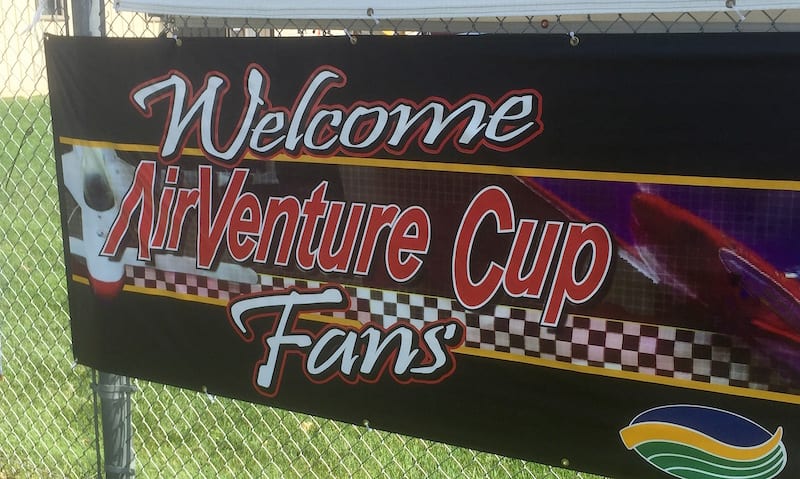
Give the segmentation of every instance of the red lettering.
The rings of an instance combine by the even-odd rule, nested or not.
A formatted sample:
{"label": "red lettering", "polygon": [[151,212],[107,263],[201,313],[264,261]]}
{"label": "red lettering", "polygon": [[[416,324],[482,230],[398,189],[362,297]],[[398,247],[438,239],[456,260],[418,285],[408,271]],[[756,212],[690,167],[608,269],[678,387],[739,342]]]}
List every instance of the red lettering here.
{"label": "red lettering", "polygon": [[[594,223],[588,225],[571,223],[567,231],[564,245],[556,272],[540,323],[545,326],[557,326],[564,305],[567,300],[574,304],[582,304],[594,296],[602,285],[609,270],[612,254],[611,238],[608,232],[602,225]],[[579,265],[579,257],[584,248],[591,248],[591,258],[588,262],[588,269],[582,278],[578,279],[576,275]]]}
{"label": "red lettering", "polygon": [[302,215],[304,219],[296,254],[297,265],[302,269],[309,270],[314,266],[317,249],[313,247],[313,242],[318,221],[326,212],[328,203],[325,198],[328,182],[321,182],[313,191],[310,198],[303,203],[303,208]]}
{"label": "red lettering", "polygon": [[430,220],[426,211],[419,207],[411,207],[402,212],[393,226],[388,239],[386,249],[386,262],[387,272],[393,280],[400,283],[408,281],[418,272],[422,265],[422,260],[416,255],[427,253],[430,243]]}
{"label": "red lettering", "polygon": [[524,219],[519,222],[518,231],[513,243],[506,273],[503,278],[505,291],[511,296],[516,297],[524,296],[534,299],[540,299],[561,232],[563,224],[558,222],[547,222],[544,226],[531,269],[526,275],[522,274],[522,269],[532,245],[534,238],[534,234],[538,221]]}
{"label": "red lettering", "polygon": [[377,242],[381,230],[392,225],[400,210],[397,205],[372,205],[370,209],[365,230],[354,273],[356,274],[365,275],[369,272]]}
{"label": "red lettering", "polygon": [[[165,186],[162,191],[159,206],[159,214],[153,239],[150,243],[152,248],[157,249],[164,249],[170,225],[170,215],[175,197],[176,191],[175,186]],[[176,166],[168,166],[165,181],[165,185],[177,185],[180,168]]]}
{"label": "red lettering", "polygon": [[174,187],[165,186],[162,192],[159,204],[159,212],[156,227],[151,245],[154,249],[163,249],[165,245],[169,221],[169,217],[173,200],[176,192]]}
{"label": "red lettering", "polygon": [[[507,193],[498,187],[490,186],[482,190],[473,198],[462,219],[455,241],[452,260],[452,278],[454,291],[459,302],[466,308],[476,309],[486,305],[501,287],[508,296],[540,299],[551,270],[552,262],[563,228],[563,223],[548,220],[542,230],[529,272],[522,272],[533,246],[538,220],[520,219],[516,227],[513,208]],[[544,305],[540,323],[545,326],[557,326],[566,302],[576,305],[585,303],[596,295],[605,281],[610,267],[613,249],[609,232],[600,224],[570,223],[566,229],[562,249]],[[489,216],[494,216],[494,233],[507,233],[517,231],[504,266],[491,261],[481,278],[475,282],[472,275],[472,254],[478,229]]]}
{"label": "red lettering", "polygon": [[283,266],[288,265],[292,245],[299,221],[301,206],[297,198],[289,196],[282,198],[270,198],[268,204],[257,252],[254,261],[256,262],[265,263],[271,246],[271,242],[280,218],[284,218],[282,233],[277,246],[275,264]]}
{"label": "red lettering", "polygon": [[486,304],[499,289],[505,269],[494,262],[490,262],[482,278],[477,281],[473,281],[470,269],[471,265],[471,256],[478,228],[488,216],[495,216],[495,232],[500,233],[514,232],[514,213],[510,199],[503,190],[495,186],[491,186],[484,189],[475,196],[468,207],[457,232],[452,261],[452,277],[455,294],[459,302],[468,309],[477,309]]}
{"label": "red lettering", "polygon": [[241,193],[249,170],[240,168],[234,169],[216,214],[212,217],[212,209],[211,204],[213,171],[211,167],[206,165],[199,165],[199,173],[200,193],[197,233],[197,267],[201,269],[210,269],[219,249],[223,233],[231,218],[234,204]]}
{"label": "red lettering", "polygon": [[346,272],[349,268],[353,254],[357,235],[366,205],[358,203],[352,205],[347,220],[344,232],[340,241],[339,248],[334,252],[333,248],[343,213],[345,203],[339,202],[330,202],[329,210],[325,222],[318,255],[318,262],[321,269],[326,272]]}
{"label": "red lettering", "polygon": [[167,244],[167,250],[174,251],[178,251],[182,234],[184,222],[190,209],[196,209],[199,201],[200,191],[196,189],[179,189],[178,196],[172,218],[169,237]]}
{"label": "red lettering", "polygon": [[141,205],[137,230],[138,234],[138,259],[148,262],[151,258],[150,249],[150,240],[153,227],[153,219],[155,176],[155,161],[142,161],[136,168],[132,185],[121,202],[120,210],[108,234],[104,245],[101,251],[102,256],[116,256],[126,232],[134,211]]}
{"label": "red lettering", "polygon": [[236,202],[230,221],[227,232],[227,240],[229,251],[234,260],[241,262],[245,261],[253,252],[257,246],[257,240],[252,237],[259,234],[261,223],[261,210],[258,198],[253,193],[246,193],[240,196]]}
{"label": "red lettering", "polygon": [[215,172],[210,165],[198,165],[198,188],[177,188],[180,167],[171,166],[167,169],[166,184],[162,191],[158,211],[154,211],[155,179],[157,175],[154,162],[141,162],[135,174],[134,184],[123,199],[120,212],[109,233],[105,252],[116,255],[134,214],[139,210],[138,229],[140,257],[150,258],[152,249],[177,251],[180,246],[183,227],[192,208],[197,211],[196,264],[198,268],[211,269],[218,255],[224,237],[228,254],[236,262],[266,263],[274,249],[274,265],[288,266],[293,253],[297,267],[306,270],[317,268],[322,271],[365,275],[369,273],[380,236],[387,228],[386,245],[383,251],[387,274],[398,282],[408,281],[422,268],[422,255],[428,252],[430,241],[430,220],[427,212],[416,205],[403,210],[397,205],[372,205],[367,216],[367,204],[346,202],[326,200],[328,182],[321,181],[303,202],[295,196],[268,199],[264,211],[257,195],[243,191],[250,171],[242,168],[233,169],[218,204],[214,204],[216,181]]}

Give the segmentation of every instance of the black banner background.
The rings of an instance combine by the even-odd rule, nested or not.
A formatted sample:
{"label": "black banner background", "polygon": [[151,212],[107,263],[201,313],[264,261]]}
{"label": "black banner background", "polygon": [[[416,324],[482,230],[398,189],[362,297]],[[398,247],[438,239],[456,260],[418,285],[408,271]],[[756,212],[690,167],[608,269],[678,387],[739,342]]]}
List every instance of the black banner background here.
{"label": "black banner background", "polygon": [[[248,64],[259,63],[273,77],[268,95],[274,105],[290,106],[310,74],[322,64],[334,65],[348,74],[348,86],[328,92],[326,101],[348,105],[357,100],[441,97],[454,100],[476,92],[497,99],[512,89],[535,88],[541,93],[544,133],[513,154],[482,149],[470,156],[448,147],[432,156],[413,146],[400,159],[454,163],[588,171],[785,180],[800,179],[800,139],[794,121],[800,96],[795,80],[800,77],[800,36],[788,34],[583,36],[579,47],[570,47],[567,36],[470,36],[390,38],[364,36],[353,46],[343,38],[219,39],[185,38],[180,46],[172,40],[48,38],[46,42],[56,154],[68,151],[59,137],[124,144],[157,144],[164,130],[163,109],[152,119],[143,118],[127,100],[133,87],[173,69],[181,70],[197,88],[209,70],[226,72],[233,86],[224,99],[220,131],[230,132],[242,106],[241,79]],[[800,468],[790,454],[800,449],[800,441],[789,427],[797,423],[798,401],[783,402],[624,379],[456,353],[457,371],[440,384],[397,384],[386,376],[377,383],[350,385],[334,380],[318,386],[304,378],[297,356],[288,356],[280,394],[271,400],[257,393],[252,386],[252,365],[264,357],[263,343],[243,343],[226,319],[226,308],[124,291],[112,302],[95,298],[89,286],[75,281],[71,275],[81,273],[66,256],[75,357],[82,363],[100,369],[355,423],[368,420],[373,427],[556,465],[567,459],[571,468],[627,479],[665,477],[622,445],[618,434],[640,411],[666,404],[699,404],[738,412],[771,431],[783,425],[789,460],[782,477],[799,477]],[[327,170],[301,170],[297,174],[313,171],[310,186]],[[321,324],[300,320],[303,327],[320,329]],[[69,212],[61,211],[66,233]],[[375,157],[394,158],[391,153],[380,151]],[[62,205],[69,201],[62,187]]]}
{"label": "black banner background", "polygon": [[[101,42],[77,38],[48,43],[49,58],[60,66],[49,68],[52,108],[62,136],[126,143],[161,137],[163,123],[142,118],[135,110],[119,103],[137,84],[177,68],[199,85],[206,72],[216,69],[226,72],[234,83],[223,104],[236,119],[242,104],[240,81],[247,65],[258,62],[274,76],[269,95],[275,105],[290,105],[309,76],[323,62],[353,73],[363,68],[367,74],[349,73],[348,87],[331,91],[325,99],[334,104],[356,91],[360,98],[421,99],[436,95],[455,99],[476,91],[494,99],[515,88],[536,88],[543,96],[544,125],[547,132],[528,145],[523,154],[507,155],[485,151],[471,157],[446,150],[435,161],[583,170],[779,179],[796,179],[800,168],[792,155],[800,145],[792,120],[800,93],[786,78],[795,78],[800,67],[785,58],[798,52],[793,34],[762,34],[666,35],[591,35],[575,49],[561,36],[521,36],[519,41],[507,41],[514,36],[420,37],[401,38],[402,49],[395,38],[362,37],[356,45],[330,38],[237,39],[236,46],[210,38],[186,38],[180,47],[170,39],[137,40],[133,48],[129,39],[105,39]],[[405,158],[426,158],[422,153],[409,150]],[[422,61],[424,68],[404,68],[409,64]],[[91,74],[102,66],[103,75]]]}

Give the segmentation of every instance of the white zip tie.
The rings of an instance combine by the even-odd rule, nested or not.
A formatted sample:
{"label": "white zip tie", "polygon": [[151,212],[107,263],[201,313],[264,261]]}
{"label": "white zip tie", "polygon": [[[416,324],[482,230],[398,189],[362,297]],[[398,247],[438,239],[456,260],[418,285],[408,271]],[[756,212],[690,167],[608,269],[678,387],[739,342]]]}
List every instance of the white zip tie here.
{"label": "white zip tie", "polygon": [[355,45],[357,42],[357,37],[351,33],[348,29],[344,29],[343,31],[349,40],[352,45]]}
{"label": "white zip tie", "polygon": [[25,34],[30,32],[40,20],[43,14],[47,4],[47,0],[39,0],[38,5],[33,17],[32,22],[20,33]]}
{"label": "white zip tie", "polygon": [[374,21],[377,26],[380,22],[379,18],[374,14],[374,9],[371,7],[369,7],[366,12],[368,17],[372,18]]}
{"label": "white zip tie", "polygon": [[207,397],[208,401],[211,403],[215,403],[216,399],[216,397],[210,393],[209,393],[207,388],[204,384],[201,389],[202,393],[204,393]]}
{"label": "white zip tie", "polygon": [[739,18],[740,22],[742,22],[746,20],[746,18],[736,6],[736,0],[726,0],[725,3],[725,7],[728,9],[732,10],[736,13]]}

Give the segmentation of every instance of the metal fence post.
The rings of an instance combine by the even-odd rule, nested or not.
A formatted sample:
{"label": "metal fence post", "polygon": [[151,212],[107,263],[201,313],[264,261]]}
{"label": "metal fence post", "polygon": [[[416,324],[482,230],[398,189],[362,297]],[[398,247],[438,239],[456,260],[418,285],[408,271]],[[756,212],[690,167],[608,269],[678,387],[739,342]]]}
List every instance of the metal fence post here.
{"label": "metal fence post", "polygon": [[105,22],[104,5],[102,0],[72,0],[72,14],[74,33],[77,36],[105,36]]}
{"label": "metal fence post", "polygon": [[131,479],[135,478],[134,461],[134,454],[132,446],[132,439],[133,433],[131,419],[131,395],[136,389],[130,382],[128,377],[107,373],[99,372],[99,384],[95,385],[95,389],[101,400],[101,406],[104,456],[106,479]]}
{"label": "metal fence post", "polygon": [[[131,393],[135,391],[128,377],[103,372],[99,372],[99,382],[93,387],[100,398],[103,436],[103,451],[106,479],[133,479],[135,475],[132,441],[133,432],[131,418]],[[105,36],[105,6],[103,0],[72,0],[72,13],[75,36]]]}

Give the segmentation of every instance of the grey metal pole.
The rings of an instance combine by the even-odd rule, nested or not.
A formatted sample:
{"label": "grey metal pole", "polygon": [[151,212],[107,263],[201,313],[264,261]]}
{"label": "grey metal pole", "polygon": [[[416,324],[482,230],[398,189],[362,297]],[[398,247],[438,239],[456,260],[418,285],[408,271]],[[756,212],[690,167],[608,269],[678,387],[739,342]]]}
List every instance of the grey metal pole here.
{"label": "grey metal pole", "polygon": [[105,21],[104,4],[102,0],[72,0],[72,16],[74,32],[75,36],[105,36]]}
{"label": "grey metal pole", "polygon": [[103,444],[106,479],[133,479],[135,475],[134,463],[135,459],[132,445],[131,394],[137,390],[131,383],[128,377],[107,373],[99,372],[99,383],[95,387],[101,402]]}
{"label": "grey metal pole", "polygon": [[[131,479],[135,478],[134,462],[135,458],[132,445],[131,394],[135,389],[127,377],[103,372],[99,372],[99,382],[93,386],[100,399],[103,436],[103,451],[106,479]],[[105,36],[105,16],[103,0],[72,0],[72,13],[74,32],[76,36]]]}

